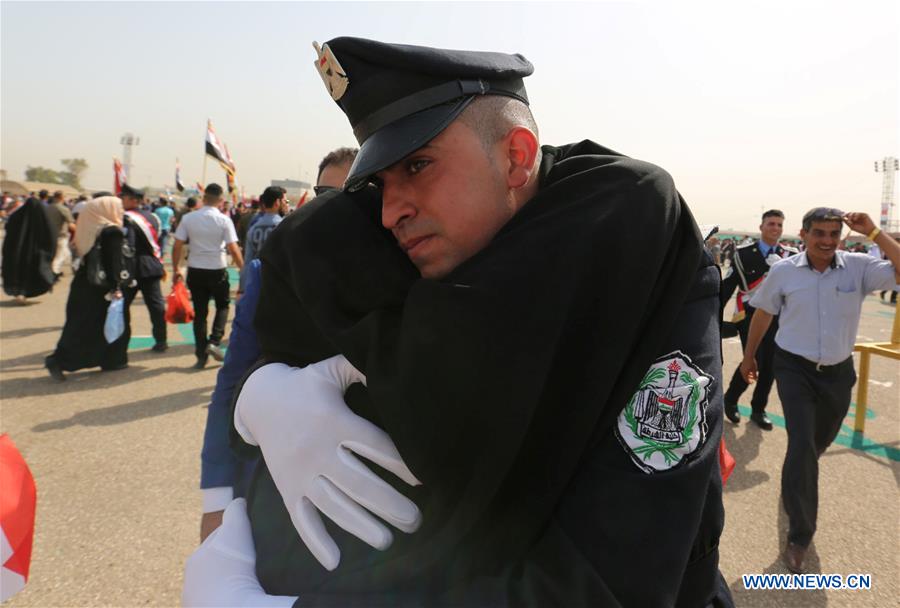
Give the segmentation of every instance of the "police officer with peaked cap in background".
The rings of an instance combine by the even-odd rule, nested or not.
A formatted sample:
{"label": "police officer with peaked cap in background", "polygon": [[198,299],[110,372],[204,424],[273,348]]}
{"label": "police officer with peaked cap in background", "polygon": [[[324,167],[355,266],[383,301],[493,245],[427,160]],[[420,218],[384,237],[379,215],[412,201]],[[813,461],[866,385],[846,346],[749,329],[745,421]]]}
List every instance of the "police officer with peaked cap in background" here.
{"label": "police officer with peaked cap in background", "polygon": [[[383,605],[731,606],[731,596],[718,570],[718,544],[724,520],[718,455],[722,418],[718,308],[719,276],[687,207],[665,171],[593,143],[540,147],[523,81],[534,69],[522,55],[446,50],[339,37],[318,48],[316,64],[329,92],[347,116],[361,146],[344,191],[324,194],[281,223],[262,249],[263,283],[256,323],[264,358],[246,379],[235,402],[235,448],[264,457],[247,497],[228,506],[223,523],[186,563],[184,605]],[[651,245],[640,259],[615,254],[639,236]],[[395,538],[382,520],[406,533]]]}
{"label": "police officer with peaked cap in background", "polygon": [[[783,245],[779,240],[783,232],[784,213],[779,210],[771,209],[763,213],[760,226],[761,238],[736,248],[731,272],[723,278],[720,300],[722,310],[737,289],[735,313],[731,320],[737,327],[743,348],[746,344],[749,328],[755,309],[749,302],[762,283],[774,263],[797,253],[796,249]],[[773,426],[766,413],[767,400],[774,380],[772,366],[775,350],[774,338],[777,331],[777,316],[765,336],[757,355],[759,366],[759,379],[755,385],[751,401],[752,412],[751,421],[764,430],[771,430]],[[738,409],[738,400],[748,386],[737,367],[724,394],[724,408],[726,417],[736,425],[741,421]]]}

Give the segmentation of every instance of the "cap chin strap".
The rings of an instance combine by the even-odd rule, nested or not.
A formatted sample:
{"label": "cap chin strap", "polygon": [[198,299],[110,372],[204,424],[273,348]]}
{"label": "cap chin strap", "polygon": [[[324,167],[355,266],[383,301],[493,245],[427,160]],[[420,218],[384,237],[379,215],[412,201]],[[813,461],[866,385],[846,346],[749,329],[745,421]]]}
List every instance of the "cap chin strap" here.
{"label": "cap chin strap", "polygon": [[480,79],[478,80],[458,80],[446,83],[417,92],[386,105],[363,119],[353,127],[354,134],[360,145],[378,130],[402,118],[456,99],[473,95],[504,95],[516,98],[528,104],[521,78],[511,82],[513,90],[508,90]]}

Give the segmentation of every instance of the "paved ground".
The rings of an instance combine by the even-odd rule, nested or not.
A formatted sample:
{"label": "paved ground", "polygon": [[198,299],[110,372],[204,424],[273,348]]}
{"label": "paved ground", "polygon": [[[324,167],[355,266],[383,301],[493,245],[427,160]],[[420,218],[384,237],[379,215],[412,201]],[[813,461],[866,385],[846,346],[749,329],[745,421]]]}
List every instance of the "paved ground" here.
{"label": "paved ground", "polygon": [[[177,606],[184,559],[197,544],[200,508],[199,455],[208,402],[217,366],[198,371],[189,369],[193,361],[190,331],[170,326],[171,350],[161,355],[147,350],[153,340],[134,338],[130,369],[114,372],[91,371],[71,374],[65,384],[52,383],[42,367],[43,357],[53,349],[62,324],[68,277],[56,291],[22,308],[4,297],[0,304],[0,431],[9,433],[29,463],[38,485],[38,516],[30,583],[8,606]],[[853,437],[851,417],[835,445],[823,456],[819,528],[810,560],[814,571],[825,573],[871,573],[871,591],[744,591],[740,574],[786,572],[777,557],[785,536],[785,519],[779,507],[779,476],[786,440],[776,396],[769,410],[778,427],[768,434],[744,423],[726,428],[726,439],[739,464],[725,493],[727,521],[722,547],[722,569],[739,606],[896,606],[900,591],[900,546],[898,484],[900,477],[900,377],[897,362],[874,358],[866,438]],[[865,302],[860,334],[867,339],[888,339],[893,309],[871,297]],[[134,336],[150,336],[149,320],[140,298],[132,310]],[[725,345],[726,369],[730,375],[739,355],[739,343],[730,340]]]}

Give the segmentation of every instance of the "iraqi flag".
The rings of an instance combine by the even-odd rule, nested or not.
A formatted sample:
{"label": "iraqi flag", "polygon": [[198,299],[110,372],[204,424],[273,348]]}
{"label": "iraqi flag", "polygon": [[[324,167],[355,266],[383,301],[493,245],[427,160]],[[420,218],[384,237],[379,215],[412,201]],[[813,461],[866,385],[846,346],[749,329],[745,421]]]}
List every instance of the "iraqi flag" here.
{"label": "iraqi flag", "polygon": [[208,118],[208,123],[206,135],[205,148],[206,155],[215,158],[226,171],[234,172],[234,166],[223,143],[217,137],[210,121]]}
{"label": "iraqi flag", "polygon": [[36,497],[36,489],[33,477],[25,461],[8,435],[4,434],[0,436],[0,507],[0,576],[0,601],[7,600],[24,587],[28,578],[32,549],[35,517]]}
{"label": "iraqi flag", "polygon": [[114,191],[117,196],[121,194],[123,185],[127,182],[127,176],[121,163],[118,159],[114,158]]}
{"label": "iraqi flag", "polygon": [[180,164],[177,158],[176,160],[175,175],[175,188],[180,192],[182,192],[186,189],[181,179],[180,172]]}
{"label": "iraqi flag", "polygon": [[124,212],[143,233],[147,241],[150,245],[154,255],[157,259],[161,261],[161,251],[159,245],[157,232],[153,226],[146,218],[136,211],[129,210]]}

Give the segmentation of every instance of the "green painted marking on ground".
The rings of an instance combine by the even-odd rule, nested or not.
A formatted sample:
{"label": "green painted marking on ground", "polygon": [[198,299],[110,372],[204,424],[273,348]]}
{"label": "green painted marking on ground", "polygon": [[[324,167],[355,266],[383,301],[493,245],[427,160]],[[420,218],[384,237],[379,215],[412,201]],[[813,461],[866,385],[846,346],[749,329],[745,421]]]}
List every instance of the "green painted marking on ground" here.
{"label": "green painted marking on ground", "polygon": [[194,338],[192,324],[186,323],[182,324],[177,324],[176,326],[179,332],[184,339],[186,344],[195,344],[195,340]]}
{"label": "green painted marking on ground", "polygon": [[[852,427],[856,404],[851,401],[851,409],[845,419],[850,424],[843,424],[839,433],[834,442],[835,444],[875,456],[895,461],[900,463],[900,449],[890,446],[878,443],[863,435],[854,431]],[[786,428],[784,418],[776,414],[766,413],[773,424],[781,428]],[[749,417],[753,410],[749,406],[740,405],[739,410],[742,415]],[[875,414],[871,409],[867,409],[866,419],[875,418]]]}
{"label": "green painted marking on ground", "polygon": [[[192,324],[177,324],[176,328],[183,340],[169,340],[168,344],[172,346],[188,344],[195,344],[192,328]],[[155,343],[155,339],[151,336],[132,336],[129,342],[128,351],[150,349]]]}

